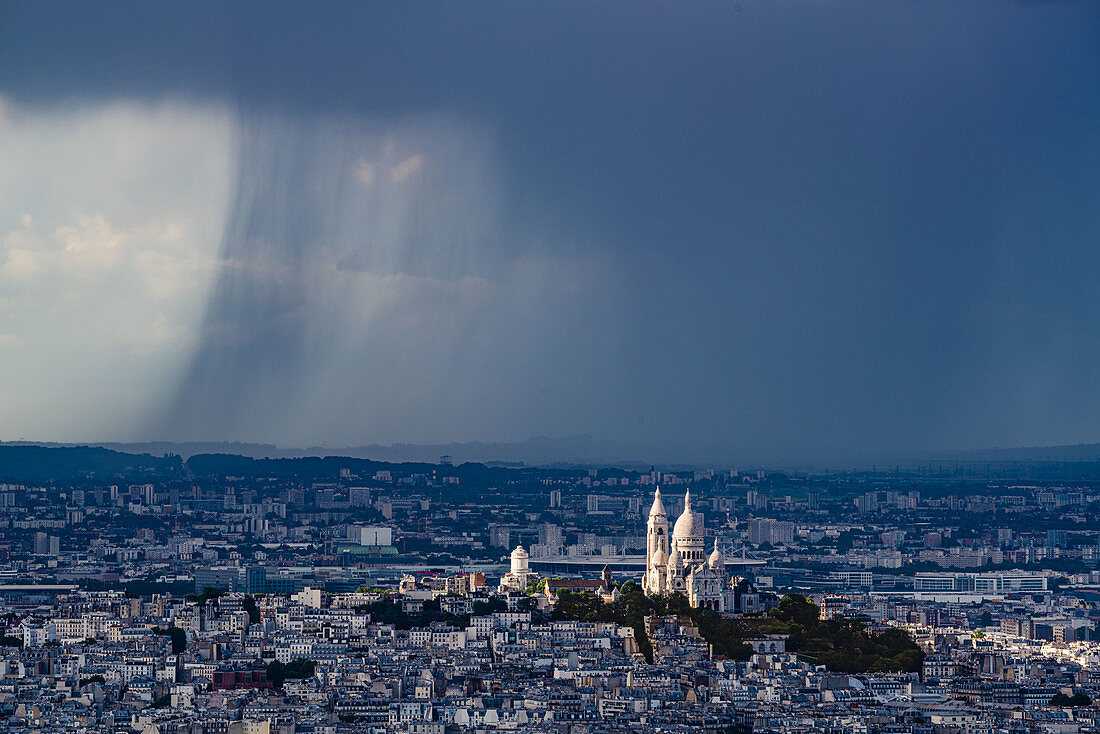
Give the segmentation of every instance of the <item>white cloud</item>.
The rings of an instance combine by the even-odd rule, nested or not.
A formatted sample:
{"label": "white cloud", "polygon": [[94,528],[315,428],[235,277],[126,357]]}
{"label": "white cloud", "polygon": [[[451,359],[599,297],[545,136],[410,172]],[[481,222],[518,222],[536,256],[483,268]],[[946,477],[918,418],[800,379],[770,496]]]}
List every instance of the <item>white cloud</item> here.
{"label": "white cloud", "polygon": [[63,440],[123,438],[135,431],[153,400],[178,378],[181,348],[193,346],[219,260],[218,254],[233,171],[233,119],[221,110],[171,104],[156,105],[118,104],[47,113],[0,102],[6,116],[0,131],[0,346],[18,349],[19,359],[0,359],[0,439],[23,436]]}
{"label": "white cloud", "polygon": [[[34,250],[14,246],[5,249],[3,263],[0,267],[0,278],[13,282],[31,280],[41,272],[39,253]],[[5,240],[15,240],[14,236],[9,235]]]}
{"label": "white cloud", "polygon": [[358,181],[368,187],[374,183],[376,176],[374,166],[366,160],[360,159],[355,164],[353,168],[353,174]]}
{"label": "white cloud", "polygon": [[397,183],[403,183],[420,171],[427,160],[423,154],[417,153],[410,156],[405,159],[391,169],[390,174],[391,180]]}

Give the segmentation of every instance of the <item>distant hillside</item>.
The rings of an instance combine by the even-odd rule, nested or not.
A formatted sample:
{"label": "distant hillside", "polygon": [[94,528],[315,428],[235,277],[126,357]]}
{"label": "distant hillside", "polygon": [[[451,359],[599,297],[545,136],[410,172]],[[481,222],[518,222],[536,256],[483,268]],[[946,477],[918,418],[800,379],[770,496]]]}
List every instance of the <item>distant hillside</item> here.
{"label": "distant hillside", "polygon": [[380,462],[361,459],[341,457],[256,458],[230,454],[196,454],[186,461],[187,469],[197,476],[235,476],[250,477],[261,476],[287,478],[317,479],[338,476],[342,469],[348,469],[360,475],[368,475],[386,466]]}
{"label": "distant hillside", "polygon": [[[542,475],[567,475],[568,470],[539,469],[492,466],[476,462],[469,462],[453,466],[444,466],[437,463],[413,462],[383,462],[353,457],[339,456],[255,459],[236,455],[220,454],[198,454],[186,460],[186,468],[194,477],[266,477],[291,478],[306,482],[336,480],[344,469],[364,479],[369,479],[379,470],[398,469],[403,474],[433,474],[458,477],[463,488],[507,481],[515,476],[538,471]],[[573,469],[570,476],[582,474],[583,470]]]}
{"label": "distant hillside", "polygon": [[[414,463],[436,465],[447,455],[454,465],[473,463],[499,467],[616,467],[643,471],[654,465],[664,470],[706,467],[750,469],[763,468],[810,473],[839,470],[893,472],[949,479],[1013,477],[1035,480],[1100,480],[1100,443],[955,451],[920,451],[891,453],[830,451],[820,447],[799,457],[749,462],[712,447],[622,442],[583,436],[553,438],[537,437],[518,442],[496,443],[405,444],[293,448],[242,442],[179,442],[108,443],[84,445],[25,442],[0,443],[0,449],[36,448],[36,452],[8,453],[6,461],[0,459],[0,481],[17,475],[27,477],[24,481],[38,481],[47,476],[97,477],[169,471],[178,465],[157,457],[178,456],[199,474],[243,475],[256,472],[270,476],[317,475],[328,469],[321,459],[344,459],[341,465],[350,468],[348,460],[380,463]],[[43,452],[77,448],[85,453],[75,455]],[[50,462],[57,462],[62,476],[43,468]],[[355,472],[367,472],[369,464],[362,464]],[[290,460],[308,460],[314,463],[284,463]]]}
{"label": "distant hillside", "polygon": [[[441,456],[447,455],[456,463],[474,462],[536,466],[559,465],[603,465],[647,467],[652,464],[685,465],[692,462],[700,464],[723,454],[716,449],[673,444],[650,444],[597,439],[590,436],[536,437],[522,441],[494,443],[472,442],[440,444],[376,444],[346,447],[315,446],[302,448],[288,448],[267,444],[235,442],[179,442],[97,443],[93,445],[129,453],[177,454],[186,459],[201,454],[234,455],[259,459],[292,458],[336,456],[402,463],[413,462],[438,463]],[[65,444],[47,444],[60,447]]]}
{"label": "distant hillside", "polygon": [[170,453],[158,458],[149,454],[130,454],[100,447],[67,446],[0,445],[0,483],[32,484],[52,481],[69,482],[88,480],[101,482],[143,481],[181,477],[207,478],[240,477],[275,477],[306,482],[335,481],[345,469],[362,478],[370,478],[378,470],[398,469],[404,474],[438,474],[459,477],[462,487],[484,485],[504,481],[519,474],[538,471],[542,475],[576,476],[584,471],[495,466],[477,462],[469,462],[446,467],[436,462],[386,462],[347,456],[311,456],[272,458],[256,458],[234,454],[195,454],[184,461],[180,456]]}
{"label": "distant hillside", "polygon": [[157,478],[177,475],[182,469],[182,462],[179,456],[157,457],[147,454],[135,455],[94,446],[60,447],[17,445],[0,445],[0,483],[44,483],[52,480],[67,482],[90,479],[96,480]]}

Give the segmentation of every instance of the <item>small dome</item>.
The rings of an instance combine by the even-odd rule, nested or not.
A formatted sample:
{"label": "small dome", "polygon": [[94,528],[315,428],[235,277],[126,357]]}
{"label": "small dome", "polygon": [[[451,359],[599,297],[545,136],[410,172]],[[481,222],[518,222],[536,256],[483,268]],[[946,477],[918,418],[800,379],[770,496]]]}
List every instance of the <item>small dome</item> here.
{"label": "small dome", "polygon": [[690,538],[701,538],[704,534],[704,525],[702,515],[693,511],[690,502],[690,492],[685,492],[685,504],[684,511],[677,520],[674,526],[673,537],[685,539]]}
{"label": "small dome", "polygon": [[511,558],[527,558],[528,554],[526,550],[521,546],[523,545],[519,545],[511,552]]}
{"label": "small dome", "polygon": [[668,558],[665,552],[662,548],[658,548],[656,552],[653,557],[653,563],[656,565],[662,565],[668,562]]}
{"label": "small dome", "polygon": [[673,546],[668,562],[669,568],[679,570],[683,568],[683,564],[681,556],[677,548]]}
{"label": "small dome", "polygon": [[708,559],[708,564],[712,570],[720,570],[724,565],[724,557],[718,547],[718,542],[716,537],[714,549]]}

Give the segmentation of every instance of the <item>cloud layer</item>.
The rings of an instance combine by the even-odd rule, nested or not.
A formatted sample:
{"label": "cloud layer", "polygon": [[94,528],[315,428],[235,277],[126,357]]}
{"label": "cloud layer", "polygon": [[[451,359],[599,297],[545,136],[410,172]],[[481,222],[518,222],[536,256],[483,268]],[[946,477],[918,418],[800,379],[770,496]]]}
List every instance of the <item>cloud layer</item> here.
{"label": "cloud layer", "polygon": [[207,109],[169,105],[120,104],[45,114],[6,103],[0,131],[0,347],[3,351],[0,408],[6,438],[54,434],[66,441],[136,431],[179,375],[180,366],[197,345],[205,301],[220,263],[219,246],[231,178],[233,136],[229,117]]}
{"label": "cloud layer", "polygon": [[164,7],[107,1],[44,12],[30,4],[10,4],[0,25],[0,93],[7,99],[0,176],[1,335],[3,394],[0,436],[267,440],[282,443],[490,440],[587,433],[600,437],[716,446],[720,458],[789,458],[814,453],[1100,441],[1100,252],[1097,248],[1100,165],[1100,6],[1095,3],[852,2],[544,3],[453,5],[315,3],[279,6],[247,1]]}

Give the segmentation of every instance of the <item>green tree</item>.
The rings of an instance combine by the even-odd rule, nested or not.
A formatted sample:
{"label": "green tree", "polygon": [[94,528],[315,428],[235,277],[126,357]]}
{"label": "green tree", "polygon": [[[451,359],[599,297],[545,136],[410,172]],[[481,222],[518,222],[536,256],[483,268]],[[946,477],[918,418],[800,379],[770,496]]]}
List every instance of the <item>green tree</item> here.
{"label": "green tree", "polygon": [[486,600],[479,599],[475,599],[472,604],[472,613],[476,616],[483,616],[491,614],[495,612],[502,612],[507,610],[507,601],[498,597],[493,597]]}
{"label": "green tree", "polygon": [[261,614],[257,606],[255,597],[251,595],[246,595],[243,602],[243,609],[249,614],[249,624],[258,624],[261,620]]}
{"label": "green tree", "polygon": [[155,626],[152,631],[157,635],[170,637],[172,646],[172,653],[176,655],[183,653],[186,649],[187,643],[187,636],[185,631],[181,628],[174,626],[164,629]]}
{"label": "green tree", "polygon": [[773,610],[771,616],[781,620],[791,622],[804,627],[810,627],[816,625],[819,620],[819,610],[816,604],[805,597],[800,595],[786,595],[781,600],[777,608]]}
{"label": "green tree", "polygon": [[193,601],[204,605],[209,601],[216,600],[222,596],[223,592],[220,588],[208,586],[203,589],[202,594],[189,594],[184,597],[188,601]]}
{"label": "green tree", "polygon": [[281,688],[286,679],[304,679],[314,676],[316,664],[313,660],[299,658],[284,664],[277,660],[271,661],[267,667],[267,677],[274,687]]}
{"label": "green tree", "polygon": [[836,542],[836,547],[838,554],[846,554],[854,547],[855,535],[852,531],[847,530],[841,532],[838,536]]}
{"label": "green tree", "polygon": [[285,677],[291,679],[304,679],[312,677],[315,674],[316,662],[310,659],[298,658],[288,663],[285,667]]}
{"label": "green tree", "polygon": [[281,688],[285,679],[285,665],[281,662],[277,660],[272,660],[267,667],[267,678],[275,688]]}

